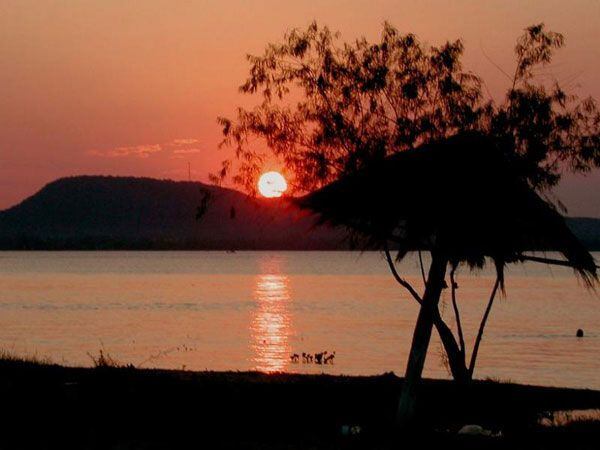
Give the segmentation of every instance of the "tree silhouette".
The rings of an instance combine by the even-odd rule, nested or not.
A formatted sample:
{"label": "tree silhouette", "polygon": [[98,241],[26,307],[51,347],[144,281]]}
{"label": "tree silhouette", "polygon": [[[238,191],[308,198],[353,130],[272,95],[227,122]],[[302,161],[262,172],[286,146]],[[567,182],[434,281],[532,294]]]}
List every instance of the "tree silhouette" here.
{"label": "tree silhouette", "polygon": [[[420,305],[412,342],[399,409],[399,419],[403,424],[414,415],[416,397],[433,327],[437,328],[447,353],[455,378],[466,382],[472,377],[483,331],[497,291],[504,289],[504,268],[508,264],[530,259],[547,263],[557,263],[572,267],[589,287],[597,281],[595,260],[568,228],[563,217],[529,185],[495,141],[480,133],[470,132],[460,134],[393,155],[354,174],[345,176],[307,195],[293,200],[300,206],[319,213],[322,221],[346,226],[368,237],[374,244],[384,248],[390,267],[395,278]],[[466,348],[461,326],[456,291],[455,271],[461,264],[471,268],[483,266],[490,261],[496,268],[496,279],[473,348],[469,365],[465,361]],[[431,262],[427,275],[423,275],[425,288],[422,295],[397,273],[387,242],[394,242],[400,259],[410,250],[425,250],[431,252]],[[447,287],[446,276],[449,268],[452,299],[458,330],[458,342],[441,318],[438,306],[442,290]],[[557,261],[528,255],[531,249],[556,250],[565,258]]]}
{"label": "tree silhouette", "polygon": [[282,43],[268,45],[262,56],[247,55],[250,63],[249,77],[240,88],[241,92],[260,96],[261,102],[253,109],[239,108],[236,120],[220,117],[224,138],[222,145],[235,148],[235,158],[223,162],[222,170],[210,178],[217,183],[233,170],[235,182],[252,192],[265,159],[273,155],[281,161],[292,176],[292,187],[297,192],[307,192],[392,154],[468,130],[479,130],[504,142],[506,152],[512,154],[534,187],[544,189],[555,186],[562,171],[584,172],[600,165],[599,138],[600,118],[595,101],[590,98],[581,100],[565,92],[557,82],[549,86],[535,82],[537,72],[552,61],[554,51],[564,46],[564,36],[544,29],[544,24],[528,27],[518,40],[515,49],[517,62],[505,100],[500,105],[483,98],[481,77],[462,69],[463,43],[459,40],[436,47],[423,44],[412,34],[402,35],[386,22],[379,42],[371,43],[363,38],[350,43],[339,44],[339,34],[313,23],[305,31],[293,30],[285,35]]}
{"label": "tree silhouette", "polygon": [[[313,23],[305,31],[294,30],[285,35],[282,43],[268,45],[262,56],[248,56],[250,66],[249,77],[239,90],[262,99],[254,109],[239,108],[236,119],[219,118],[224,137],[222,145],[234,148],[234,158],[224,161],[221,171],[211,179],[218,182],[233,172],[233,180],[252,192],[265,159],[276,157],[291,175],[291,192],[304,193],[321,189],[338,194],[335,201],[340,202],[343,191],[327,190],[328,185],[344,179],[361,180],[364,172],[397,176],[377,167],[390,157],[461,136],[468,136],[442,148],[460,158],[460,143],[471,145],[469,133],[482,137],[482,152],[494,147],[511,166],[498,183],[517,179],[547,198],[565,171],[585,172],[600,165],[600,116],[593,98],[581,99],[566,93],[557,81],[551,84],[539,82],[536,73],[551,62],[555,51],[564,45],[563,35],[546,30],[543,24],[527,27],[515,46],[516,64],[506,96],[501,103],[484,99],[482,78],[462,68],[463,45],[459,39],[436,47],[423,44],[412,34],[403,35],[386,22],[379,42],[371,43],[364,38],[348,43],[340,43],[340,35]],[[425,198],[446,214],[443,225],[425,209],[413,208],[429,220],[416,214],[410,224],[426,231],[415,240],[393,240],[395,222],[381,212],[396,209],[393,179],[378,193],[384,202],[370,200],[381,208],[363,210],[363,217],[345,214],[346,220],[336,220],[361,232],[384,249],[393,276],[421,305],[407,372],[416,383],[420,377],[432,326],[438,330],[454,377],[462,382],[472,379],[480,342],[495,296],[503,285],[503,265],[526,257],[522,252],[527,245],[535,244],[535,230],[517,228],[514,235],[529,237],[506,243],[516,247],[508,256],[497,250],[471,251],[472,241],[455,239],[463,233],[457,226],[466,222],[453,219],[454,212],[425,195],[433,184],[449,204],[466,192],[458,188],[471,173],[456,167],[455,177],[438,174],[446,180],[444,187],[428,178],[442,157],[438,157],[421,171],[405,189],[412,189],[416,198]],[[481,267],[484,256],[504,255],[495,259],[498,272],[468,365],[456,289],[456,272],[461,262]],[[400,245],[399,260],[410,250],[431,250],[432,260],[423,297],[398,274],[387,246],[388,239]],[[448,268],[457,338],[441,317],[437,306]],[[556,223],[556,233],[541,244],[547,247],[572,240],[568,229],[534,200],[541,215]],[[569,250],[565,254],[568,264],[595,277],[595,267],[585,255],[571,260]],[[448,251],[447,246],[431,245],[431,238],[442,228],[446,239],[464,243],[465,247]],[[305,203],[334,221],[339,211],[330,209],[326,203]],[[403,394],[407,411],[413,410],[413,391]],[[476,171],[483,167],[462,158],[460,162]],[[342,183],[350,192],[361,193],[352,185]],[[527,218],[540,229],[544,222]],[[463,217],[479,219],[465,210]],[[467,153],[474,162],[478,153]],[[531,195],[520,187],[520,195]]]}
{"label": "tree silhouette", "polygon": [[[262,56],[249,56],[250,76],[240,88],[241,92],[260,95],[262,101],[256,108],[249,110],[239,108],[236,121],[224,118],[217,119],[223,127],[224,145],[235,147],[235,158],[238,163],[234,180],[252,192],[264,158],[271,154],[280,159],[293,177],[291,186],[297,191],[308,191],[361,168],[392,153],[408,149],[427,141],[451,135],[460,130],[474,128],[484,111],[480,108],[481,88],[479,77],[461,70],[460,59],[463,49],[462,42],[456,41],[439,47],[428,47],[420,43],[414,35],[400,35],[390,24],[385,24],[380,44],[371,44],[362,38],[351,44],[336,45],[338,34],[313,24],[305,31],[294,30],[287,34],[282,44],[270,44]],[[233,166],[229,159],[213,181],[225,176]],[[263,139],[257,146],[250,142],[256,137]],[[268,147],[268,152],[260,151],[265,142]]]}
{"label": "tree silhouette", "polygon": [[586,172],[600,165],[600,117],[595,100],[589,97],[580,101],[576,95],[568,94],[557,81],[545,84],[536,82],[536,74],[545,66],[551,63],[554,51],[564,46],[564,39],[561,34],[545,30],[544,24],[529,26],[518,40],[515,49],[517,62],[505,100],[500,106],[491,104],[483,130],[503,143],[506,152],[515,155],[515,164],[535,188],[545,190],[556,185],[565,171]]}

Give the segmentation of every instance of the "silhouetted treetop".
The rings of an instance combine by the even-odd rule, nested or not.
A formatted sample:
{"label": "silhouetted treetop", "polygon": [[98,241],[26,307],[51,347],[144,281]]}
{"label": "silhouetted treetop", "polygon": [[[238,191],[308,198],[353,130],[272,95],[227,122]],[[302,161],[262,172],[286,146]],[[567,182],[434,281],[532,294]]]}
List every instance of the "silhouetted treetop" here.
{"label": "silhouetted treetop", "polygon": [[454,267],[465,262],[471,268],[484,266],[488,257],[494,262],[502,287],[505,265],[522,260],[523,256],[531,250],[550,250],[559,252],[590,287],[598,280],[594,258],[568,227],[563,217],[533,190],[517,173],[493,140],[476,132],[466,132],[443,140],[393,155],[358,172],[344,177],[304,196],[294,199],[295,203],[319,214],[323,222],[345,226],[367,237],[375,248],[385,248],[387,242],[395,242],[398,259],[402,259],[409,251],[424,250],[442,252]]}
{"label": "silhouetted treetop", "polygon": [[559,180],[562,171],[585,172],[600,165],[600,115],[595,101],[590,97],[580,100],[574,95],[569,95],[556,80],[549,85],[535,82],[537,70],[551,63],[555,51],[564,46],[564,38],[561,34],[550,31],[546,31],[543,24],[528,27],[518,40],[515,49],[517,61],[511,87],[508,91],[504,102],[499,105],[493,105],[489,112],[489,119],[484,130],[504,143],[505,151],[514,153],[525,176],[534,187],[543,189],[554,186]]}
{"label": "silhouetted treetop", "polygon": [[517,41],[515,52],[517,64],[504,100],[500,104],[483,98],[481,77],[462,68],[463,43],[458,40],[438,46],[425,45],[412,34],[401,34],[391,25],[385,22],[380,40],[373,44],[364,38],[342,43],[339,34],[313,23],[305,30],[291,30],[280,43],[269,44],[261,56],[249,55],[249,76],[240,88],[241,92],[258,96],[261,102],[251,109],[239,108],[235,119],[219,118],[224,134],[222,145],[234,147],[234,159],[224,161],[221,171],[210,178],[216,183],[232,172],[234,182],[254,192],[256,179],[266,159],[274,157],[290,172],[292,190],[309,191],[393,154],[466,131],[475,130],[495,138],[512,157],[532,186],[542,189],[556,185],[562,170],[585,171],[600,164],[599,140],[600,116],[594,101],[569,95],[556,83],[550,86],[535,82],[537,69],[551,62],[555,51],[564,45],[563,35],[545,30],[544,24],[528,27]]}
{"label": "silhouetted treetop", "polygon": [[[338,44],[339,35],[314,23],[304,31],[293,30],[285,36],[283,44],[269,44],[262,56],[248,56],[251,65],[249,77],[240,88],[241,92],[261,95],[262,103],[251,110],[239,109],[236,121],[220,118],[225,138],[224,143],[235,147],[240,166],[234,180],[252,189],[255,176],[265,156],[248,142],[253,137],[263,138],[270,149],[294,175],[296,187],[309,190],[392,153],[414,147],[423,142],[448,136],[460,130],[473,128],[481,116],[480,100],[481,92],[479,77],[462,70],[460,59],[463,49],[462,41],[449,42],[439,47],[423,45],[413,34],[400,35],[395,28],[385,23],[380,43],[372,44],[363,38],[352,43]],[[223,176],[230,166],[226,162]]]}

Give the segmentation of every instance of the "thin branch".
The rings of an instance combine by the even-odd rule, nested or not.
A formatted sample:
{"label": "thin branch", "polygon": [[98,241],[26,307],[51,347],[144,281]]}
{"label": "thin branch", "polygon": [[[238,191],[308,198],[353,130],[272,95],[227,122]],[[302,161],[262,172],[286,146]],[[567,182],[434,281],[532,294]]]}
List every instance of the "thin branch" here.
{"label": "thin branch", "polygon": [[387,242],[384,245],[384,249],[387,261],[391,271],[394,277],[398,283],[408,290],[415,300],[420,304],[422,303],[422,299],[413,287],[405,280],[401,277],[397,271],[388,247]]}
{"label": "thin branch", "polygon": [[513,77],[512,77],[499,65],[494,61],[492,59],[485,51],[483,47],[481,40],[479,43],[480,49],[483,55],[488,61],[489,62],[510,81],[513,81]]}
{"label": "thin branch", "polygon": [[472,378],[474,369],[479,347],[481,342],[485,326],[490,312],[492,307],[495,296],[500,285],[500,279],[501,278],[497,277],[493,288],[484,314],[481,322],[476,340],[473,349],[469,366],[469,373]]}
{"label": "thin branch", "polygon": [[[520,255],[518,259],[521,262],[525,261],[529,261],[547,264],[553,265],[564,266],[573,268],[577,268],[573,264],[568,261],[549,258],[541,257],[526,255]],[[596,265],[595,268],[600,268],[600,266]]]}
{"label": "thin branch", "polygon": [[[523,55],[521,54],[520,53],[517,63],[515,70],[515,71],[512,82],[512,86],[510,92],[514,92],[518,78],[518,76],[520,69],[521,64],[523,60]],[[511,105],[512,107],[512,102]]]}
{"label": "thin branch", "polygon": [[464,355],[465,351],[466,353],[466,348],[464,338],[460,315],[457,303],[456,294],[457,283],[456,283],[454,275],[456,270],[456,266],[453,266],[450,272],[451,289],[451,293],[452,301],[457,327],[458,334],[459,338],[460,348]]}
{"label": "thin branch", "polygon": [[489,98],[493,103],[495,101],[494,97],[491,92],[485,80],[482,80],[482,85],[486,91]]}
{"label": "thin branch", "polygon": [[426,285],[426,278],[425,274],[423,261],[422,257],[422,253],[420,249],[418,251],[418,255],[419,259],[420,267],[422,278],[424,285]]}

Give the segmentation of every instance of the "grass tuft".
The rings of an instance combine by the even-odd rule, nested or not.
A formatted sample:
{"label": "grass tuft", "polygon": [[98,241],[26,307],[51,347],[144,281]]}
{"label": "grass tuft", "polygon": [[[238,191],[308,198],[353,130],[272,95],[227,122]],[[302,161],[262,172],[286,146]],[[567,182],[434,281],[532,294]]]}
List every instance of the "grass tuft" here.
{"label": "grass tuft", "polygon": [[107,352],[100,348],[98,355],[96,356],[88,352],[86,353],[92,361],[94,368],[99,368],[103,369],[108,368],[133,368],[133,365],[129,364],[130,365],[122,364],[120,363]]}
{"label": "grass tuft", "polygon": [[0,348],[0,362],[21,363],[27,364],[44,365],[53,365],[56,363],[48,357],[41,357],[37,354],[27,355],[17,355],[14,351],[2,348]]}

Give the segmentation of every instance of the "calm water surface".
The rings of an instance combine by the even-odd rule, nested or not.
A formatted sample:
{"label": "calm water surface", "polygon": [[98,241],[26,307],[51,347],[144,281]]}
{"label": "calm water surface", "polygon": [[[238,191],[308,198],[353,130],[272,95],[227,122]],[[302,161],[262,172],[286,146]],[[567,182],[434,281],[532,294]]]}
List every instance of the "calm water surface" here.
{"label": "calm water surface", "polygon": [[[392,371],[400,375],[404,370],[418,306],[393,280],[380,253],[313,252],[0,252],[0,348],[16,353],[49,357],[56,362],[74,365],[89,365],[101,347],[119,362],[151,367],[223,370],[247,370],[373,374]],[[531,263],[510,268],[507,278],[507,296],[496,300],[480,351],[476,376],[528,383],[600,388],[600,297],[584,288],[570,270]],[[464,269],[459,275],[459,296],[468,343],[472,341],[494,280],[491,272],[486,270],[471,276]],[[290,353],[336,351],[335,365],[291,364]],[[448,377],[436,335],[427,361],[426,376]],[[420,271],[414,256],[399,264],[399,270],[421,290]],[[444,315],[454,327],[448,291],[444,295]],[[584,339],[574,338],[577,327],[586,330]]]}

